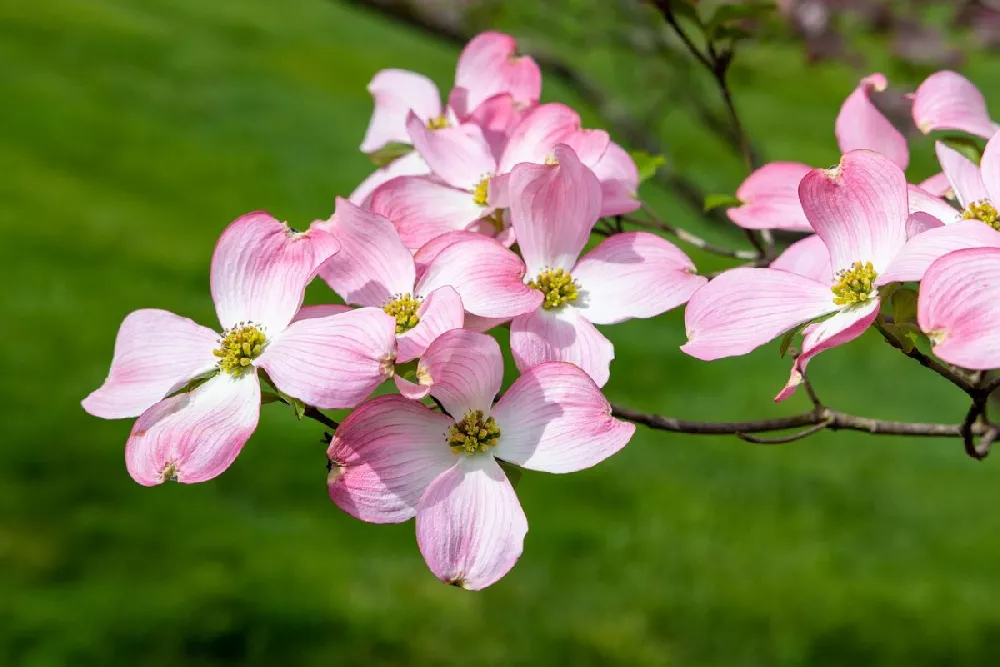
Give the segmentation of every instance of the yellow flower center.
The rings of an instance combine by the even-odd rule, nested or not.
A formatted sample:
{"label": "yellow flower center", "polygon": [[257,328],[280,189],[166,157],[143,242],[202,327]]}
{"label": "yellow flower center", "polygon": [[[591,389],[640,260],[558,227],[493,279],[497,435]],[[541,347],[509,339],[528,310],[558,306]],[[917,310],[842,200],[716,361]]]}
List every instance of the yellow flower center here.
{"label": "yellow flower center", "polygon": [[427,120],[427,127],[432,130],[444,129],[452,125],[444,115],[440,115]]}
{"label": "yellow flower center", "polygon": [[261,330],[255,325],[248,323],[240,323],[225,332],[219,347],[213,353],[219,360],[218,365],[221,370],[232,375],[238,375],[250,367],[253,360],[259,357],[267,343],[267,339]]}
{"label": "yellow flower center", "polygon": [[448,444],[454,454],[473,454],[485,452],[496,445],[500,436],[500,431],[493,417],[484,416],[482,409],[469,412],[451,427],[448,436]]}
{"label": "yellow flower center", "polygon": [[838,271],[835,277],[836,281],[831,289],[834,295],[834,304],[842,306],[847,306],[865,302],[872,297],[874,290],[873,284],[878,275],[870,261],[864,263],[857,261],[849,268]]}
{"label": "yellow flower center", "polygon": [[479,206],[484,207],[488,205],[488,201],[490,177],[486,175],[475,187],[473,191],[473,201]]}
{"label": "yellow flower center", "polygon": [[569,273],[560,268],[543,271],[536,279],[528,283],[529,287],[539,290],[544,294],[545,298],[542,305],[544,309],[550,310],[575,301],[578,297],[578,287]]}
{"label": "yellow flower center", "polygon": [[402,334],[412,329],[421,321],[417,313],[422,301],[409,294],[405,294],[397,297],[386,305],[383,310],[388,314],[394,317],[396,321],[396,334]]}
{"label": "yellow flower center", "polygon": [[962,214],[962,219],[976,219],[986,224],[995,230],[1000,231],[1000,214],[994,206],[987,200],[971,203]]}

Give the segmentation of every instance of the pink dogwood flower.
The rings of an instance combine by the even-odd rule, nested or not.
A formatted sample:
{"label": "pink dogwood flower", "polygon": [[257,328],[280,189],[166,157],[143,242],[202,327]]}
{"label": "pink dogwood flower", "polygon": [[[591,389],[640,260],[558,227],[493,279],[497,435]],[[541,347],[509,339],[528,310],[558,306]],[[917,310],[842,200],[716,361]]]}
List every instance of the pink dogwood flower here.
{"label": "pink dogwood flower", "polygon": [[581,163],[571,148],[561,144],[554,148],[554,164],[521,164],[511,173],[509,185],[512,222],[530,281],[529,286],[545,296],[537,310],[517,317],[511,323],[510,344],[517,367],[522,371],[547,361],[566,361],[581,367],[601,387],[608,381],[615,348],[593,325],[618,323],[629,319],[652,317],[684,303],[707,279],[695,274],[693,264],[676,246],[653,234],[643,233],[615,234],[580,258],[600,211],[601,187],[594,173]]}
{"label": "pink dogwood flower", "polygon": [[1000,252],[1000,248],[970,248],[952,252],[935,261],[927,271],[921,284],[918,301],[918,322],[933,344],[934,355],[948,362],[965,368],[981,370],[1000,368]]}
{"label": "pink dogwood flower", "polygon": [[991,120],[983,95],[973,83],[955,72],[944,70],[932,74],[919,86],[913,96],[912,116],[915,124],[919,130],[925,134],[939,130],[957,130],[987,139],[992,138],[999,126]]}
{"label": "pink dogwood flower", "polygon": [[[901,168],[881,154],[860,149],[843,155],[839,166],[829,170],[812,170],[802,181],[799,192],[805,214],[828,252],[833,272],[794,273],[778,268],[738,268],[727,271],[698,291],[689,301],[685,315],[688,341],[681,349],[695,358],[706,360],[742,355],[803,324],[826,317],[807,330],[800,355],[796,360],[788,383],[775,400],[782,400],[794,391],[809,360],[818,353],[857,338],[875,319],[880,309],[879,286],[888,282],[882,277],[906,241],[906,223],[908,216],[907,185]],[[821,257],[818,246],[806,247],[806,256]]]}
{"label": "pink dogwood flower", "polygon": [[503,377],[503,358],[497,342],[486,335],[455,329],[442,335],[430,345],[420,362],[432,380],[431,393],[447,411],[446,415],[398,395],[379,397],[360,406],[338,428],[327,452],[332,465],[329,481],[330,498],[346,512],[368,523],[399,523],[415,517],[417,543],[430,570],[443,582],[473,590],[492,585],[511,569],[520,556],[528,524],[513,488],[497,461],[501,460],[532,470],[564,474],[593,466],[625,447],[634,432],[634,426],[611,417],[611,407],[592,380],[576,366],[558,362],[539,365],[520,376],[494,405]]}
{"label": "pink dogwood flower", "polygon": [[[128,473],[141,485],[155,485],[171,479],[187,483],[209,480],[227,469],[257,426],[260,404],[258,369],[264,370],[279,390],[320,408],[347,408],[362,402],[387,376],[386,363],[395,354],[394,319],[377,309],[362,309],[350,313],[291,322],[301,304],[305,288],[321,264],[339,249],[335,238],[314,227],[300,234],[264,213],[251,213],[236,220],[222,233],[212,259],[211,290],[223,331],[221,335],[188,319],[163,310],[138,310],[126,317],[116,338],[114,359],[106,382],[83,401],[84,410],[103,418],[137,417],[125,448]],[[184,392],[193,379],[197,386]]]}

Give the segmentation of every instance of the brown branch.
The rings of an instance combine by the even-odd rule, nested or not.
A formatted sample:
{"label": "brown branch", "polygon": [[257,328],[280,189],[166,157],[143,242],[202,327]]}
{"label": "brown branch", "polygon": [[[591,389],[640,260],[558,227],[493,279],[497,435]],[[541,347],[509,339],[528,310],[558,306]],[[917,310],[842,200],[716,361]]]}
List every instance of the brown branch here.
{"label": "brown branch", "polygon": [[302,415],[316,421],[335,431],[339,427],[339,423],[326,415],[318,409],[307,404]]}

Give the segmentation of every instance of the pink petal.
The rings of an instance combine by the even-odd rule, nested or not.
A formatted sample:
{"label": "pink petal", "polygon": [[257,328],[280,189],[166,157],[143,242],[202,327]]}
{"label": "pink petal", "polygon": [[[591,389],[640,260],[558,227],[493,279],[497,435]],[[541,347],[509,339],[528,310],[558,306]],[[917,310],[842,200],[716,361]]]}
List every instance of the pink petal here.
{"label": "pink petal", "polygon": [[219,239],[212,258],[211,271],[211,291],[221,325],[227,329],[240,322],[247,321],[262,326],[267,336],[275,336],[285,328],[301,306],[305,288],[314,277],[321,264],[338,250],[338,242],[330,235],[314,227],[300,234],[265,213],[257,212],[242,216],[228,226]]}
{"label": "pink petal", "polygon": [[958,130],[989,139],[994,133],[997,127],[990,119],[983,96],[974,84],[955,72],[947,71],[940,71],[927,78],[914,93],[913,118],[916,126],[925,134],[935,130]]}
{"label": "pink petal", "polygon": [[1000,233],[978,220],[963,220],[952,224],[927,230],[909,240],[887,269],[876,279],[879,285],[897,282],[920,281],[933,262],[944,255],[960,249],[984,247],[1000,247]]}
{"label": "pink petal", "polygon": [[451,286],[443,286],[430,293],[423,301],[417,311],[419,322],[413,329],[397,336],[398,351],[396,363],[405,363],[422,355],[429,345],[445,332],[455,329],[461,329],[464,324],[464,306],[458,293]]}
{"label": "pink petal", "polygon": [[338,197],[334,216],[326,223],[321,223],[321,228],[331,234],[340,243],[340,251],[328,260],[320,270],[320,275],[347,303],[365,306],[383,307],[397,295],[412,293],[415,277],[415,268],[411,253],[403,243],[391,222],[380,215],[362,210],[350,202]]}
{"label": "pink petal", "polygon": [[997,138],[1000,134],[998,134],[988,141],[981,159],[981,179],[988,195],[989,200],[996,203],[1000,203],[1000,139]]}
{"label": "pink petal", "polygon": [[872,323],[879,313],[880,303],[878,299],[873,299],[865,303],[837,312],[832,317],[809,327],[803,339],[802,352],[795,360],[789,381],[774,400],[780,402],[791,396],[802,381],[805,369],[811,358],[823,351],[849,342],[861,335]]}
{"label": "pink petal", "polygon": [[561,268],[570,271],[590,236],[590,232],[599,217],[601,202],[601,187],[595,175],[580,162],[573,151],[562,145],[555,148],[558,164],[541,165],[521,164],[510,174],[509,189],[512,225],[530,276],[534,277],[544,270]]}
{"label": "pink petal", "polygon": [[602,156],[593,167],[593,172],[601,183],[602,197],[601,217],[619,215],[632,212],[639,208],[640,204],[636,194],[639,184],[639,176],[634,162],[629,153],[616,143],[611,142]]}
{"label": "pink petal", "polygon": [[543,104],[528,112],[512,133],[506,149],[498,167],[497,173],[502,174],[510,172],[516,165],[523,163],[543,164],[556,145],[564,142],[581,129],[581,122],[578,114],[567,106],[560,104]]}
{"label": "pink petal", "polygon": [[[421,295],[427,294],[443,286],[451,286],[458,292],[467,312],[484,317],[505,319],[534,310],[540,306],[543,296],[539,291],[529,287],[524,282],[525,267],[520,258],[495,240],[480,235],[451,244],[438,253],[432,262],[425,264],[418,281],[416,292]],[[414,259],[419,266],[423,263],[419,251]]]}
{"label": "pink petal", "polygon": [[823,284],[831,284],[833,280],[833,270],[831,265],[829,252],[821,238],[815,235],[810,235],[792,244],[787,248],[771,263],[770,268],[789,272],[805,277]]}
{"label": "pink petal", "polygon": [[742,183],[736,193],[737,198],[743,202],[741,206],[728,209],[727,214],[734,223],[746,229],[783,229],[795,231],[813,231],[799,201],[798,187],[802,179],[811,169],[808,165],[788,162],[773,162],[758,168]]}
{"label": "pink petal", "polygon": [[469,240],[478,241],[482,240],[482,235],[477,232],[464,230],[451,232],[436,237],[420,247],[414,256],[417,274],[417,281],[420,281],[427,267],[431,265],[440,253],[456,243]]}
{"label": "pink petal", "polygon": [[921,284],[918,305],[919,327],[929,336],[934,345],[934,354],[947,362],[971,369],[992,369],[1000,367],[1000,299],[1000,248],[976,248],[955,251],[934,262],[926,273]]}
{"label": "pink petal", "polygon": [[435,478],[457,462],[448,445],[447,434],[454,421],[447,416],[433,411],[420,404],[397,395],[387,395],[368,401],[352,412],[336,430],[327,453],[332,465],[328,486],[330,497],[344,511],[364,521],[376,523],[398,523],[414,517],[420,497]]}
{"label": "pink petal", "polygon": [[494,174],[496,170],[496,162],[482,133],[477,126],[449,127],[435,130],[429,129],[423,121],[411,113],[407,121],[407,129],[416,149],[430,167],[431,171],[449,185],[471,193],[483,178]]}
{"label": "pink petal", "polygon": [[539,309],[532,313],[514,318],[510,328],[510,345],[517,369],[523,372],[544,362],[562,361],[574,364],[582,369],[600,386],[606,384],[610,376],[610,364],[614,357],[614,346],[576,308],[564,307],[556,310]]}
{"label": "pink petal", "polygon": [[420,360],[418,374],[426,376],[420,382],[431,387],[431,393],[457,421],[470,411],[480,410],[488,414],[502,383],[504,366],[502,353],[495,339],[487,335],[466,330],[456,329],[443,334],[432,343]]}
{"label": "pink petal", "polygon": [[918,185],[919,187],[932,195],[936,197],[945,197],[953,190],[950,182],[945,174],[941,172],[926,179]]}
{"label": "pink petal", "polygon": [[129,473],[136,482],[145,486],[153,486],[173,478],[182,483],[197,483],[216,477],[230,466],[258,424],[260,397],[259,383],[255,374],[247,373],[237,378],[222,372],[190,392],[173,396],[154,405],[136,420],[126,446],[126,463]]}
{"label": "pink petal", "polygon": [[687,305],[685,316],[688,341],[680,350],[696,358],[709,361],[725,357],[744,355],[796,326],[839,309],[833,302],[833,295],[829,286],[808,278],[780,270],[759,268],[736,268],[725,272],[696,292]]}
{"label": "pink petal", "polygon": [[607,132],[600,130],[579,130],[567,136],[561,143],[570,147],[582,163],[592,170],[602,159],[610,143],[610,138]]}
{"label": "pink petal", "polygon": [[395,355],[395,319],[377,308],[360,308],[338,315],[295,322],[276,340],[267,347],[257,362],[281,391],[319,408],[348,408],[356,406],[373,392],[392,373],[392,362]]}
{"label": "pink petal", "polygon": [[423,75],[405,70],[389,69],[378,72],[369,84],[368,89],[375,101],[375,108],[361,147],[362,152],[371,153],[392,142],[411,143],[406,129],[406,120],[411,110],[424,122],[441,114],[441,96],[434,82]]}
{"label": "pink petal", "polygon": [[472,194],[437,182],[426,177],[399,177],[379,187],[371,196],[370,205],[371,211],[390,220],[396,228],[403,243],[410,249],[415,251],[435,238],[449,232],[466,229],[483,215],[484,208],[475,203]]}
{"label": "pink petal", "polygon": [[642,232],[616,234],[606,239],[582,258],[572,270],[572,276],[581,287],[581,296],[573,305],[582,315],[595,324],[612,324],[634,318],[653,317],[685,303],[695,291],[707,282],[706,278],[696,275],[694,265],[684,253],[670,242],[653,234]]}
{"label": "pink petal", "polygon": [[915,185],[907,185],[909,211],[911,215],[919,213],[930,216],[945,224],[953,222],[958,218],[959,212],[946,201]]}
{"label": "pink petal", "polygon": [[435,478],[421,498],[417,508],[416,531],[419,548],[430,570],[445,583],[473,590],[485,588],[500,579],[514,566],[522,551],[524,538],[528,528],[525,516],[515,493],[504,473],[491,455],[461,456],[458,463]]}
{"label": "pink petal", "polygon": [[485,32],[478,35],[467,44],[460,55],[456,71],[455,85],[466,90],[465,100],[467,109],[470,113],[486,100],[497,95],[507,93],[520,105],[532,104],[539,99],[541,88],[541,74],[537,64],[530,57],[516,55],[517,43],[510,35],[494,32]]}
{"label": "pink petal", "polygon": [[218,360],[212,355],[219,342],[218,334],[188,319],[163,310],[143,309],[129,314],[123,322],[116,337],[114,355],[108,376],[102,386],[90,394],[82,403],[85,410],[92,415],[108,419],[138,416],[172,391],[179,389],[191,379],[213,368]]}
{"label": "pink petal", "polygon": [[293,323],[301,320],[321,318],[343,313],[349,312],[354,309],[349,306],[338,304],[318,304],[320,305],[303,306],[293,319]]}
{"label": "pink petal", "polygon": [[883,74],[877,73],[864,78],[856,89],[845,101],[836,120],[835,130],[841,152],[846,153],[858,149],[867,149],[879,152],[889,158],[904,170],[909,163],[909,154],[906,139],[873,104],[870,98],[872,92],[882,92],[886,90],[887,82]]}
{"label": "pink petal", "polygon": [[906,241],[906,222],[908,214],[907,184],[902,170],[887,157],[871,151],[861,150],[848,153],[842,157],[839,166],[829,170],[815,169],[805,176],[799,187],[800,199],[807,217],[830,251],[832,265],[836,271],[847,268],[857,261],[872,261],[877,272],[883,271]]}
{"label": "pink petal", "polygon": [[[962,207],[966,207],[971,203],[987,199],[987,193],[979,167],[963,155],[942,142],[938,141],[935,145],[937,156],[944,172],[952,186],[958,200]],[[942,221],[948,223],[947,219]]]}
{"label": "pink petal", "polygon": [[373,192],[382,185],[400,176],[427,175],[431,173],[429,168],[419,153],[415,151],[395,160],[388,165],[373,172],[350,194],[349,201],[363,208],[370,209],[370,199]]}
{"label": "pink petal", "polygon": [[497,457],[529,469],[555,473],[573,472],[594,466],[623,448],[634,434],[635,426],[611,417],[611,407],[591,378],[577,367],[569,363],[551,362],[533,367],[519,377],[491,411],[502,434],[494,452]]}
{"label": "pink petal", "polygon": [[[944,226],[944,223],[935,217],[926,213],[916,212],[910,215],[907,221],[906,230],[908,241],[919,234],[932,229]],[[906,246],[901,252],[905,252]],[[890,264],[890,269],[892,268],[892,264]],[[897,261],[894,259],[893,264]]]}
{"label": "pink petal", "polygon": [[412,382],[404,378],[397,373],[393,378],[397,389],[402,396],[412,400],[418,401],[424,398],[430,394],[430,387],[416,382]]}
{"label": "pink petal", "polygon": [[[522,113],[512,98],[509,94],[502,94],[491,97],[481,104],[469,115],[464,117],[460,110],[458,115],[463,116],[463,122],[472,123],[480,128],[494,158],[498,162],[502,156],[511,133],[520,121]],[[467,108],[467,92],[460,88],[455,88],[450,96],[451,106],[461,110]]]}

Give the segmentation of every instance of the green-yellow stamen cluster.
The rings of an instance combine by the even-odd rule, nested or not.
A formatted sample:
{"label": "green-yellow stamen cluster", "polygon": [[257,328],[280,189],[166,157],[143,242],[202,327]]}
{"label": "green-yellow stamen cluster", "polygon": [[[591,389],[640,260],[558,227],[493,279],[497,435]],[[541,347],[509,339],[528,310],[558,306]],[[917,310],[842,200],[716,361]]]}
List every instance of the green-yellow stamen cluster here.
{"label": "green-yellow stamen cluster", "polygon": [[458,454],[472,454],[485,452],[496,445],[500,436],[500,431],[493,417],[485,417],[481,409],[469,412],[459,421],[452,426],[448,435],[448,443],[453,453]]}
{"label": "green-yellow stamen cluster", "polygon": [[267,342],[264,334],[256,325],[241,322],[226,332],[219,346],[213,353],[219,360],[218,364],[221,370],[233,375],[239,374],[249,367],[254,359],[260,356]]}
{"label": "green-yellow stamen cluster", "polygon": [[857,260],[850,268],[839,271],[836,275],[837,280],[831,289],[834,295],[834,304],[842,306],[847,306],[865,302],[870,298],[874,290],[873,284],[878,275],[870,261],[863,263]]}
{"label": "green-yellow stamen cluster", "polygon": [[421,301],[409,294],[404,294],[396,298],[390,302],[384,307],[384,311],[395,318],[396,322],[396,334],[402,334],[412,329],[421,321],[417,314]]}
{"label": "green-yellow stamen cluster", "polygon": [[962,214],[962,219],[975,219],[983,222],[994,229],[1000,231],[1000,214],[994,206],[988,201],[985,200],[971,203]]}
{"label": "green-yellow stamen cluster", "polygon": [[473,200],[476,205],[484,207],[488,205],[488,201],[490,177],[486,176],[476,185],[473,191]]}
{"label": "green-yellow stamen cluster", "polygon": [[546,296],[542,305],[544,309],[553,309],[574,301],[578,298],[578,287],[569,273],[560,268],[560,269],[542,271],[536,279],[528,283],[529,287],[540,290]]}
{"label": "green-yellow stamen cluster", "polygon": [[427,127],[432,130],[436,130],[445,128],[450,127],[450,123],[444,115],[440,115],[435,117],[430,118],[427,122]]}

